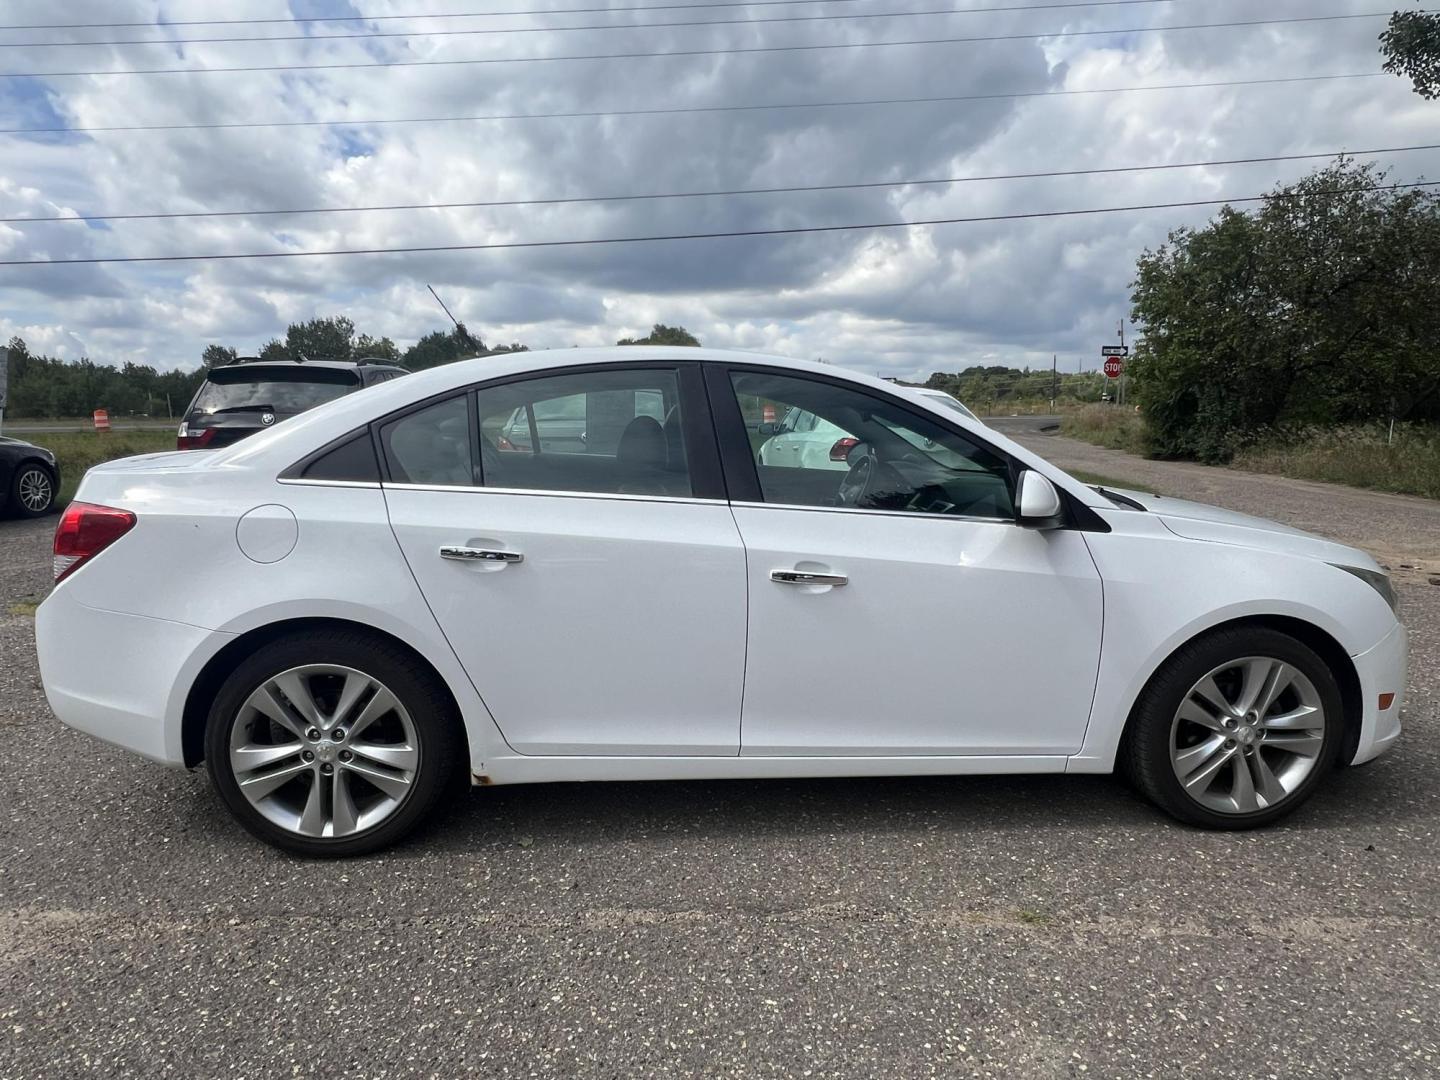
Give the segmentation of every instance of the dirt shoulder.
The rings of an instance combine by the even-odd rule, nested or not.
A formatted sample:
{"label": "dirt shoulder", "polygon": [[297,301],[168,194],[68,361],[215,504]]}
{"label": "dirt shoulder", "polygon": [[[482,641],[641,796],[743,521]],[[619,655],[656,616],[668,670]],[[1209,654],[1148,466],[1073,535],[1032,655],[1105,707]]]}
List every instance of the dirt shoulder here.
{"label": "dirt shoulder", "polygon": [[1440,575],[1440,501],[1188,463],[1155,461],[1056,435],[1020,430],[1005,433],[1062,468],[1089,472],[1162,494],[1209,503],[1271,519],[1365,549],[1403,578],[1424,580],[1431,575]]}

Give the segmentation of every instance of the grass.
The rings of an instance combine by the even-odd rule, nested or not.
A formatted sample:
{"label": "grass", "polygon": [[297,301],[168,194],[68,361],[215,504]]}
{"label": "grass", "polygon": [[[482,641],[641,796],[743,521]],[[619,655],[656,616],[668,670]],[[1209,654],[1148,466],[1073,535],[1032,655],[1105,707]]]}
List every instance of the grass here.
{"label": "grass", "polygon": [[118,458],[175,449],[175,434],[168,428],[162,431],[125,431],[105,433],[83,432],[53,433],[37,435],[32,441],[56,453],[63,479],[56,505],[62,505],[71,499],[85,471],[93,465]]}
{"label": "grass", "polygon": [[1146,453],[1149,446],[1148,431],[1143,417],[1132,409],[1115,405],[1094,404],[1062,415],[1060,428],[1061,434],[1105,447],[1142,455]]}
{"label": "grass", "polygon": [[1392,444],[1387,424],[1370,425],[1306,430],[1285,439],[1263,441],[1238,452],[1233,463],[1237,468],[1295,478],[1328,482],[1370,489],[1440,499],[1440,428],[1424,425],[1396,425]]}
{"label": "grass", "polygon": [[38,606],[38,602],[19,602],[8,605],[7,612],[10,616],[34,617]]}

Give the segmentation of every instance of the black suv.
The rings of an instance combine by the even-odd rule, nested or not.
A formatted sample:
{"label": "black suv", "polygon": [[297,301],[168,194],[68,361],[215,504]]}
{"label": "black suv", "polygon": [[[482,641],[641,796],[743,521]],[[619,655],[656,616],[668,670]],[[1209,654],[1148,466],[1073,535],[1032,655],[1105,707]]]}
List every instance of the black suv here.
{"label": "black suv", "polygon": [[354,391],[408,374],[406,369],[385,361],[363,359],[352,362],[328,361],[267,361],[251,358],[241,358],[232,363],[211,369],[189,406],[177,434],[177,449],[219,448],[271,427],[276,423]]}

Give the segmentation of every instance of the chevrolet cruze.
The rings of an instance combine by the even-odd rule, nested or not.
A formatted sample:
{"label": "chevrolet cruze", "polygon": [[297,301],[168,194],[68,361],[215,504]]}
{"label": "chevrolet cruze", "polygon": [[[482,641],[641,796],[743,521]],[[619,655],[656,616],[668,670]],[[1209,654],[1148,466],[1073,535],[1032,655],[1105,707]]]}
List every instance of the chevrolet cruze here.
{"label": "chevrolet cruze", "polygon": [[[952,408],[836,368],[740,353],[631,347],[515,354],[454,363],[338,399],[225,449],[136,457],[91,468],[54,535],[55,588],[37,612],[38,654],[48,700],[64,723],[170,766],[204,766],[237,821],[261,839],[298,853],[339,856],[380,849],[415,827],[455,785],[592,780],[1123,772],[1158,806],[1192,825],[1239,829],[1269,823],[1309,799],[1337,766],[1370,761],[1398,739],[1407,643],[1388,576],[1366,553],[1269,522],[1179,500],[1092,488]],[[761,419],[806,412],[844,434],[844,466],[767,455]],[[540,426],[560,401],[584,421],[585,438],[553,445]]]}

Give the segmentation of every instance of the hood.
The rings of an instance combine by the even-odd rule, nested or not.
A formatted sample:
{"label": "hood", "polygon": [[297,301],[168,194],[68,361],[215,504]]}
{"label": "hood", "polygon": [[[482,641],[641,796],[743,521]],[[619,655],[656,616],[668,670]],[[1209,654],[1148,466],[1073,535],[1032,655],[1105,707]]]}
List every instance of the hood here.
{"label": "hood", "polygon": [[1109,489],[1135,501],[1157,517],[1172,533],[1190,540],[1227,544],[1378,571],[1383,570],[1367,552],[1271,520],[1201,503],[1143,492],[1121,489]]}

